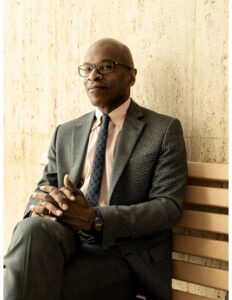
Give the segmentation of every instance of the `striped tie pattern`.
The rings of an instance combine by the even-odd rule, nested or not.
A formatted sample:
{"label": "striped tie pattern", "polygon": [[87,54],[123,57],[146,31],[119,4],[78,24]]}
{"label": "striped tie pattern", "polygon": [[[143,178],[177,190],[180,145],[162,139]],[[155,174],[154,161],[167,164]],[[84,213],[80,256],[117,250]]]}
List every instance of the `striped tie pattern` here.
{"label": "striped tie pattern", "polygon": [[110,117],[108,115],[104,114],[102,117],[102,122],[96,144],[96,149],[94,158],[93,163],[91,175],[89,185],[87,190],[86,197],[88,200],[93,206],[97,205],[97,202],[99,197],[102,179],[103,172],[105,161],[105,150],[107,138],[109,121],[110,121]]}

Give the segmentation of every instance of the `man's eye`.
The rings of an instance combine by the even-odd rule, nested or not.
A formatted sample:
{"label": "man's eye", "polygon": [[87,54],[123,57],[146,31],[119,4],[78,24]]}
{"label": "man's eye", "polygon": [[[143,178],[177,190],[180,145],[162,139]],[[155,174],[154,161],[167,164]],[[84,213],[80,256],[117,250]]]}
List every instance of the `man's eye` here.
{"label": "man's eye", "polygon": [[99,66],[99,71],[108,71],[112,70],[112,65],[110,64],[102,64],[100,65]]}
{"label": "man's eye", "polygon": [[83,66],[82,70],[86,72],[91,72],[92,69],[91,66],[87,65],[85,66]]}

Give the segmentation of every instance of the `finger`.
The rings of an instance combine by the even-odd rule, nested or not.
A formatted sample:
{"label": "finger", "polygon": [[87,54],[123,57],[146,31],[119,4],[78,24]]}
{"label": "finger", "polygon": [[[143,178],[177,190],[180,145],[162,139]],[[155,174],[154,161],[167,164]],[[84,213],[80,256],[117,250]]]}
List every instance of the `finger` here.
{"label": "finger", "polygon": [[[53,204],[54,207],[55,205],[57,209],[62,208],[63,210],[67,210],[68,208],[67,204],[59,198],[57,199],[54,195],[50,194],[52,195],[42,192],[34,192],[33,195],[33,197],[42,202],[49,202]],[[64,194],[63,197],[65,197]],[[66,202],[66,197],[65,200]]]}
{"label": "finger", "polygon": [[50,193],[54,191],[55,190],[57,190],[57,187],[49,185],[42,185],[38,187],[40,188],[39,189],[43,191],[43,192]]}
{"label": "finger", "polygon": [[53,197],[46,193],[42,192],[37,191],[39,192],[34,192],[33,194],[33,198],[35,198],[40,201],[47,201],[54,202],[54,201]]}
{"label": "finger", "polygon": [[59,191],[58,189],[54,189],[52,193],[48,194],[43,192],[35,192],[33,193],[33,197],[39,200],[39,201],[48,202],[52,203],[55,207],[58,204],[59,207],[56,208],[62,208],[60,209],[66,210],[68,209],[67,200],[64,194]]}
{"label": "finger", "polygon": [[32,205],[31,204],[30,209],[32,212],[41,216],[47,213],[48,215],[49,213],[44,206],[38,205]]}
{"label": "finger", "polygon": [[67,210],[68,208],[67,199],[65,195],[57,188],[52,186],[40,186],[40,188],[43,192],[47,192],[46,193],[42,193],[36,196],[38,198],[43,201],[48,201],[54,204],[57,203],[59,207],[63,210]]}
{"label": "finger", "polygon": [[63,214],[63,211],[59,209],[53,204],[50,202],[42,201],[40,202],[43,207],[45,208],[52,214],[59,217],[60,216]]}
{"label": "finger", "polygon": [[72,192],[79,195],[83,195],[82,191],[80,190],[70,181],[69,176],[67,173],[64,177],[64,186]]}
{"label": "finger", "polygon": [[33,211],[33,208],[37,205],[30,205],[30,211]]}
{"label": "finger", "polygon": [[83,196],[84,196],[81,190],[79,189],[70,181],[69,176],[67,173],[64,177],[64,186],[76,195]]}
{"label": "finger", "polygon": [[70,190],[65,187],[63,187],[60,189],[62,192],[69,200],[74,201],[76,200],[75,194],[70,191]]}
{"label": "finger", "polygon": [[42,216],[36,213],[32,212],[31,217],[40,217]]}
{"label": "finger", "polygon": [[40,203],[37,205],[32,205],[31,204],[30,209],[32,212],[41,216],[45,216],[47,215],[53,217],[55,216],[53,215],[52,215],[50,211],[45,208],[47,207],[45,207]]}
{"label": "finger", "polygon": [[47,215],[42,216],[46,219],[53,220],[51,221],[56,221],[57,219],[58,218]]}
{"label": "finger", "polygon": [[53,190],[49,195],[55,200],[55,201],[62,210],[66,210],[68,209],[68,205],[67,200],[68,200],[64,193],[60,190],[58,189]]}
{"label": "finger", "polygon": [[76,188],[72,182],[70,181],[69,176],[67,173],[64,177],[64,186],[70,190],[71,192],[75,193],[77,189]]}
{"label": "finger", "polygon": [[41,217],[55,221],[58,219],[55,216],[49,215],[49,212],[44,207],[40,206],[34,206],[32,207],[31,208],[32,213],[31,217]]}

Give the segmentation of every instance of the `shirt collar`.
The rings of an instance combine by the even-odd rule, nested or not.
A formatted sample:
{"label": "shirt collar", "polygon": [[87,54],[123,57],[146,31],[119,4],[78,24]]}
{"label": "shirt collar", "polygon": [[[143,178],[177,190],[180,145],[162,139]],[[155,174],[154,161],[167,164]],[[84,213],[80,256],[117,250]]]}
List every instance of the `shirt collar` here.
{"label": "shirt collar", "polygon": [[[130,98],[118,107],[109,113],[110,118],[111,120],[115,125],[116,126],[122,126],[123,123],[125,118],[126,114],[131,102],[131,98]],[[95,112],[96,122],[94,127],[96,128],[97,127],[101,124],[101,118],[103,114],[99,109],[100,108],[96,107]]]}

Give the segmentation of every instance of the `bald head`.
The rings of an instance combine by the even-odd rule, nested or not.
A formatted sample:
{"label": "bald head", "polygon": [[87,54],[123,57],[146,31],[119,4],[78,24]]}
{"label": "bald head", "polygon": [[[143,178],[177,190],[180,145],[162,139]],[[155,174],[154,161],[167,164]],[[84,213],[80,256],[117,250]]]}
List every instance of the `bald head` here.
{"label": "bald head", "polygon": [[[104,113],[109,113],[116,108],[129,99],[130,95],[130,88],[134,85],[137,71],[134,67],[132,56],[128,47],[115,39],[106,38],[97,41],[90,46],[85,55],[84,63],[81,67],[85,66],[87,73],[90,68],[90,72],[84,78],[84,84],[91,103],[96,106]],[[113,68],[111,67],[113,62]]]}
{"label": "bald head", "polygon": [[88,62],[88,57],[90,57],[97,52],[106,53],[110,53],[112,57],[105,57],[105,59],[112,59],[114,56],[114,60],[124,64],[128,65],[133,68],[134,64],[131,52],[129,48],[124,44],[114,39],[109,38],[105,38],[97,41],[92,44],[88,49],[85,55],[85,62]]}

